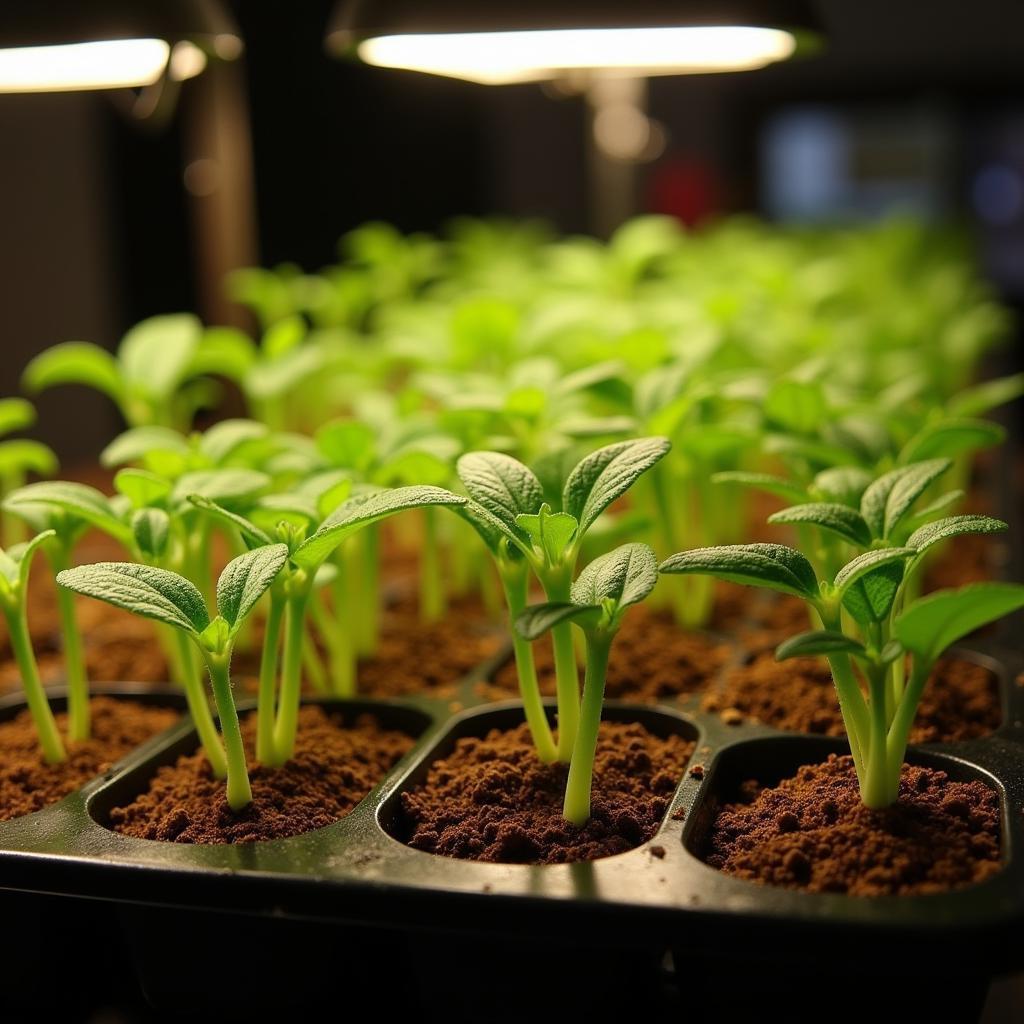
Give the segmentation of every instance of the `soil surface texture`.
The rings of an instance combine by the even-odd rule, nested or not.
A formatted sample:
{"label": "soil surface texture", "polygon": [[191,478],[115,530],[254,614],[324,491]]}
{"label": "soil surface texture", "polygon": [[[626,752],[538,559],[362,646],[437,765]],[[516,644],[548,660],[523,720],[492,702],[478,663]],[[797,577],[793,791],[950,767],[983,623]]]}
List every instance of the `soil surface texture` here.
{"label": "soil surface texture", "polygon": [[295,755],[285,766],[273,770],[254,763],[255,714],[247,715],[242,724],[254,801],[240,813],[233,812],[226,803],[224,781],[214,779],[206,759],[199,751],[158,769],[147,790],[128,805],[111,810],[109,825],[114,831],[139,838],[185,843],[217,844],[238,843],[289,837],[322,827],[345,817],[411,747],[414,740],[403,732],[382,729],[372,716],[362,715],[349,724],[341,715],[312,704],[301,708]]}
{"label": "soil surface texture", "polygon": [[[653,702],[703,690],[722,668],[729,656],[729,648],[709,634],[684,631],[667,612],[639,607],[631,610],[613,644],[607,673],[605,694],[607,698]],[[480,694],[495,700],[518,694],[518,679],[514,660],[510,660],[497,671],[491,683],[479,686]],[[532,645],[542,693],[552,696],[555,692],[553,656],[550,640],[545,638]],[[580,657],[580,676],[582,681],[583,661]]]}
{"label": "soil surface texture", "polygon": [[719,809],[703,854],[708,863],[728,874],[751,881],[814,892],[828,892],[867,896],[936,893],[981,882],[1000,871],[1000,812],[998,794],[981,782],[954,782],[942,771],[916,766],[903,766],[898,803],[884,810],[870,810],[861,803],[852,758],[832,754],[826,762],[801,767],[795,775],[768,789],[753,781],[743,784],[741,801]]}
{"label": "soil surface texture", "polygon": [[28,710],[23,710],[13,719],[0,725],[0,821],[37,811],[56,802],[108,769],[111,765],[150,738],[173,725],[180,716],[174,709],[154,707],[129,700],[96,696],[91,699],[92,737],[87,741],[71,744],[66,741],[67,716],[62,713],[55,716],[68,754],[68,761],[51,766],[43,760],[33,720]]}
{"label": "soil surface texture", "polygon": [[601,723],[593,779],[591,819],[581,828],[570,824],[561,817],[567,765],[544,765],[538,760],[526,724],[508,731],[492,730],[483,738],[460,738],[451,754],[432,765],[425,783],[401,796],[406,840],[413,848],[453,857],[483,861],[517,863],[556,863],[591,860],[627,851],[651,839],[663,818],[695,744],[678,736],[658,737],[637,723]]}
{"label": "soil surface texture", "polygon": [[[778,663],[771,652],[755,655],[749,663],[728,669],[702,702],[703,710],[720,713],[730,724],[738,724],[748,717],[782,730],[833,736],[843,736],[845,732],[828,665],[820,658],[796,658]],[[944,659],[939,663],[925,689],[910,736],[912,743],[961,741],[988,735],[1001,725],[1002,713],[997,676],[982,666],[962,659]]]}

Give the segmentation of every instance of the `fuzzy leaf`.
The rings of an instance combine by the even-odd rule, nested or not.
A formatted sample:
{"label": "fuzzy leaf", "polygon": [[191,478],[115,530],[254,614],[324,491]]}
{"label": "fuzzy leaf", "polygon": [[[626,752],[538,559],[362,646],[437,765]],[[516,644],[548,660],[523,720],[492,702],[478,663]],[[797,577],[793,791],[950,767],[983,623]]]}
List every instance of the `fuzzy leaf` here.
{"label": "fuzzy leaf", "polygon": [[131,538],[130,529],[114,512],[108,499],[100,491],[86,485],[67,481],[45,481],[28,485],[9,495],[6,501],[13,506],[20,503],[49,505],[59,508],[71,517],[75,517],[96,527],[123,543],[129,542]]}
{"label": "fuzzy leaf", "polygon": [[945,539],[966,534],[983,534],[1003,532],[1008,529],[1007,524],[991,517],[980,515],[962,515],[945,518],[925,525],[914,532],[907,540],[906,546],[917,550],[919,556],[935,544]]}
{"label": "fuzzy leaf", "polygon": [[711,478],[713,483],[732,483],[768,493],[789,501],[800,503],[806,501],[808,497],[807,493],[800,487],[780,477],[762,473],[739,471],[727,471],[714,474]]}
{"label": "fuzzy leaf", "polygon": [[813,601],[819,597],[818,581],[811,563],[799,552],[791,548],[775,544],[748,544],[713,547],[682,552],[674,555],[661,564],[659,572],[673,574],[703,574],[742,584],[765,587]]}
{"label": "fuzzy leaf", "polygon": [[214,501],[200,495],[192,494],[187,498],[195,507],[210,514],[224,523],[237,529],[248,546],[256,546],[269,545],[273,543],[273,538],[246,518],[225,508]]}
{"label": "fuzzy leaf", "polygon": [[56,535],[55,530],[49,529],[41,532],[27,542],[14,545],[5,551],[0,548],[0,573],[11,588],[16,588],[24,595],[25,588],[33,559],[40,547]]}
{"label": "fuzzy leaf", "polygon": [[217,605],[219,613],[235,632],[262,596],[275,581],[290,555],[286,544],[273,544],[246,552],[229,562],[219,577],[217,585]]}
{"label": "fuzzy leaf", "polygon": [[35,393],[54,386],[65,384],[82,384],[103,392],[117,402],[122,400],[124,392],[120,370],[114,356],[106,350],[92,343],[72,341],[53,346],[31,360],[23,373],[22,381],[26,390]]}
{"label": "fuzzy leaf", "polygon": [[858,467],[842,466],[822,471],[815,476],[811,489],[815,497],[823,501],[839,503],[857,509],[863,494],[872,481],[871,475],[865,470]]}
{"label": "fuzzy leaf", "polygon": [[557,603],[553,602],[526,607],[517,617],[514,624],[515,631],[526,640],[534,641],[559,624],[574,621],[584,627],[596,625],[602,614],[601,606],[570,603]]}
{"label": "fuzzy leaf", "polygon": [[849,584],[843,594],[843,605],[856,621],[862,624],[885,621],[890,611],[904,576],[905,568],[901,561],[886,562]]}
{"label": "fuzzy leaf", "polygon": [[270,484],[270,478],[264,473],[249,469],[237,468],[201,470],[183,474],[176,483],[171,498],[172,502],[179,503],[186,501],[193,494],[199,494],[213,501],[223,504],[243,502],[250,500]]}
{"label": "fuzzy leaf", "polygon": [[803,633],[789,639],[778,646],[775,653],[776,660],[781,661],[791,658],[845,653],[862,658],[866,653],[864,646],[860,642],[837,631],[820,630]]}
{"label": "fuzzy leaf", "polygon": [[166,551],[169,538],[170,518],[164,510],[156,508],[140,508],[134,514],[131,521],[131,527],[136,547],[145,558],[155,560],[160,559]]}
{"label": "fuzzy leaf", "polygon": [[202,337],[202,327],[198,319],[191,314],[172,314],[152,317],[142,321],[126,333],[118,349],[118,358],[125,381],[142,394],[165,399],[174,392],[186,373]]}
{"label": "fuzzy leaf", "polygon": [[167,451],[186,457],[191,453],[188,441],[183,435],[169,428],[154,426],[144,426],[129,429],[118,436],[101,452],[100,461],[104,467],[111,468],[133,462],[138,462],[154,451]]}
{"label": "fuzzy leaf", "polygon": [[512,457],[496,452],[472,452],[458,458],[457,473],[471,498],[488,516],[491,522],[500,523],[505,534],[523,543],[526,539],[515,521],[520,514],[537,514],[544,501],[544,493],[541,483],[530,469]]}
{"label": "fuzzy leaf", "polygon": [[975,630],[1019,609],[1024,607],[1024,585],[988,582],[969,585],[956,589],[938,591],[916,602],[895,619],[892,635],[908,650],[928,663],[935,661],[948,647]]}
{"label": "fuzzy leaf", "polygon": [[768,519],[768,523],[810,524],[837,535],[856,547],[869,547],[872,540],[869,528],[862,516],[854,509],[842,504],[822,502],[798,505],[787,508],[773,514]]}
{"label": "fuzzy leaf", "polygon": [[59,585],[87,596],[93,597],[141,616],[153,619],[198,636],[209,625],[209,617],[202,596],[192,583],[178,574],[151,566],[119,562],[108,562],[80,566],[60,572],[56,578]]}
{"label": "fuzzy leaf", "polygon": [[412,486],[392,489],[354,497],[343,503],[323,522],[318,530],[295,550],[292,561],[305,569],[314,569],[328,557],[346,537],[366,526],[404,510],[430,506],[442,506],[457,507],[466,504],[466,499],[442,488],[423,486]]}
{"label": "fuzzy leaf", "polygon": [[952,464],[948,459],[934,459],[898,468],[880,477],[869,486],[862,496],[860,511],[875,537],[886,538],[909,512],[915,501],[921,496],[931,483],[949,469]]}
{"label": "fuzzy leaf", "polygon": [[163,503],[169,496],[172,489],[171,482],[162,477],[148,471],[130,468],[119,470],[114,479],[114,486],[118,493],[127,497],[136,509]]}
{"label": "fuzzy leaf", "polygon": [[[849,562],[837,573],[833,585],[837,595],[844,599],[850,589],[859,582],[890,566],[898,566],[902,579],[903,563],[915,554],[914,549],[907,547],[872,550],[858,556]],[[878,595],[879,599],[888,589],[894,569],[887,569],[872,584],[873,588],[876,584],[879,589]],[[868,602],[874,607],[874,600]]]}
{"label": "fuzzy leaf", "polygon": [[589,563],[572,585],[571,598],[575,604],[602,606],[612,620],[617,620],[626,608],[645,599],[658,582],[658,566],[655,554],[647,544],[630,543],[621,546]]}
{"label": "fuzzy leaf", "polygon": [[565,513],[552,513],[549,505],[545,502],[537,515],[524,514],[516,517],[516,523],[530,538],[535,550],[542,553],[548,564],[558,564],[577,532],[578,524],[573,517]]}
{"label": "fuzzy leaf", "polygon": [[670,448],[670,442],[664,437],[652,437],[614,443],[603,447],[582,459],[573,470],[564,486],[561,510],[571,515],[579,522],[579,536],[584,535],[605,508],[626,492],[639,477],[663,458]]}

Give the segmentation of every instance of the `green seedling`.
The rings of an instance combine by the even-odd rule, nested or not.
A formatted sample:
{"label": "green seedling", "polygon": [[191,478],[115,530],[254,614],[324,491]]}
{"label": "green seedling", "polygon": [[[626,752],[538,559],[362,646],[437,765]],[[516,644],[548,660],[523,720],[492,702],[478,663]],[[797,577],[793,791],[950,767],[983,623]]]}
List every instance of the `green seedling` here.
{"label": "green seedling", "polygon": [[[21,487],[30,473],[43,477],[52,477],[58,471],[58,460],[52,450],[40,442],[31,439],[16,438],[0,441],[0,502],[7,495]],[[20,398],[0,399],[0,437],[32,426],[36,419],[35,409],[29,402]],[[7,547],[24,540],[18,523],[10,520],[5,511],[0,517],[0,541]]]}
{"label": "green seedling", "polygon": [[[217,757],[203,739],[203,745],[216,776],[226,778],[226,800],[236,813],[251,803],[252,795],[243,743],[232,690],[230,667],[235,640],[242,624],[277,577],[289,557],[285,544],[274,544],[248,551],[230,562],[217,580],[216,613],[212,618],[201,593],[187,578],[162,569],[131,563],[101,563],[80,566],[57,574],[58,585],[148,618],[154,619],[182,634],[197,648],[207,667],[218,714],[223,742],[215,737]],[[223,760],[226,771],[219,770]]]}
{"label": "green seedling", "polygon": [[[660,436],[607,445],[586,456],[568,473],[561,491],[561,510],[553,512],[540,480],[528,467],[503,453],[474,451],[458,459],[457,472],[471,499],[464,512],[494,557],[504,589],[511,623],[526,609],[531,572],[540,584],[549,603],[569,603],[578,555],[585,536],[604,511],[668,453],[670,443]],[[579,722],[579,684],[575,649],[569,621],[554,624],[551,631],[555,662],[558,710],[558,742],[556,747],[541,701],[532,649],[513,631],[515,656],[525,714],[541,760],[571,760]]]}
{"label": "green seedling", "polygon": [[27,590],[29,574],[34,556],[43,545],[54,537],[53,531],[43,531],[26,543],[0,551],[0,607],[7,625],[12,649],[19,671],[27,703],[34,722],[45,762],[53,764],[66,760],[66,751],[40,680],[38,669],[28,629],[27,614]]}
{"label": "green seedling", "polygon": [[201,322],[189,313],[151,317],[134,326],[121,340],[116,356],[93,343],[77,341],[62,343],[43,352],[29,363],[23,374],[24,388],[33,393],[63,384],[82,384],[106,394],[117,406],[129,426],[156,424],[171,427],[187,427],[195,411],[195,397],[185,386],[197,377],[192,364],[202,336]]}
{"label": "green seedling", "polygon": [[622,546],[590,563],[571,586],[569,602],[549,603],[528,607],[515,619],[515,630],[524,640],[531,641],[562,625],[573,623],[581,629],[586,639],[586,665],[580,720],[572,750],[563,807],[563,817],[575,825],[584,825],[590,816],[593,768],[603,704],[606,672],[613,640],[628,609],[648,596],[658,581],[657,561],[652,549],[643,544],[634,543]]}

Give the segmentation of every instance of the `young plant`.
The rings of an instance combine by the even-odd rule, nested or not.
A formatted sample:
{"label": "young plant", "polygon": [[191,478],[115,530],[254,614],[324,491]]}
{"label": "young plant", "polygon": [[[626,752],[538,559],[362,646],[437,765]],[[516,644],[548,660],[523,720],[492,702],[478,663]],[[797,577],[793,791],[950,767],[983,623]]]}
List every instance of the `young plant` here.
{"label": "young plant", "polygon": [[57,575],[58,585],[163,623],[181,633],[197,648],[206,665],[218,713],[223,744],[216,740],[220,756],[215,757],[203,741],[214,775],[226,778],[226,799],[232,810],[239,812],[253,800],[244,750],[230,679],[231,658],[238,631],[263,594],[270,588],[288,559],[288,550],[285,544],[274,544],[249,551],[231,561],[218,578],[216,600],[217,613],[211,618],[202,594],[186,577],[150,566],[127,563],[99,563],[66,570]]}
{"label": "young plant", "polygon": [[515,631],[527,641],[534,641],[549,630],[571,622],[581,629],[586,639],[586,667],[580,721],[572,750],[562,814],[571,824],[582,825],[589,819],[594,760],[603,704],[606,672],[612,644],[627,609],[648,596],[658,581],[657,561],[652,549],[645,544],[634,543],[624,545],[590,563],[571,586],[569,601],[530,606],[515,619]]}
{"label": "young plant", "polygon": [[[44,477],[54,476],[58,468],[58,459],[49,447],[35,440],[23,438],[0,440],[0,500],[23,485],[29,472]],[[29,402],[20,398],[0,399],[0,437],[33,426],[36,418],[35,409]],[[0,542],[7,547],[24,540],[23,531],[19,529],[21,523],[11,522],[5,511],[0,511]]]}
{"label": "young plant", "polygon": [[[583,539],[605,509],[629,490],[633,483],[667,454],[669,442],[659,436],[606,445],[585,457],[569,473],[561,490],[561,511],[553,512],[538,477],[526,466],[507,455],[495,452],[472,452],[458,459],[457,472],[471,499],[464,512],[494,557],[506,596],[511,624],[525,611],[531,571],[543,589],[549,603],[569,603],[576,565]],[[569,762],[574,748],[580,713],[576,653],[569,620],[551,625],[556,674],[558,742],[556,747],[541,700],[531,646],[513,631],[514,650],[525,714],[541,760]]]}
{"label": "young plant", "polygon": [[196,408],[195,395],[190,395],[185,385],[199,376],[192,364],[202,335],[202,325],[192,314],[174,314],[153,317],[139,323],[123,336],[115,356],[100,346],[88,342],[72,341],[56,345],[37,356],[28,364],[23,375],[23,386],[31,393],[66,384],[81,384],[103,392],[114,402],[129,426],[156,424],[165,426],[188,427]]}
{"label": "young plant", "polygon": [[11,646],[21,676],[23,691],[36,728],[44,758],[49,764],[64,762],[67,755],[41,682],[27,624],[27,585],[33,558],[40,547],[54,537],[53,531],[43,531],[26,543],[0,551],[0,609],[7,624]]}
{"label": "young plant", "polygon": [[[904,583],[924,554],[938,541],[967,533],[989,533],[1005,528],[1005,524],[984,517],[958,516],[927,524],[912,533],[903,546],[877,548],[859,555],[842,567],[832,580],[820,580],[810,561],[799,550],[776,544],[747,544],[694,550],[673,555],[660,566],[660,572],[672,574],[705,574],[733,582],[764,587],[804,599],[823,628],[792,638],[777,649],[778,658],[819,654],[829,662],[865,806],[881,808],[895,801],[909,732],[925,684],[937,657],[952,643],[969,632],[1024,605],[1024,587],[1004,584],[978,584],[912,601],[904,594]],[[881,523],[893,527],[907,514],[906,493],[895,486],[877,510]],[[913,660],[909,682],[904,673],[904,655],[909,652]]]}

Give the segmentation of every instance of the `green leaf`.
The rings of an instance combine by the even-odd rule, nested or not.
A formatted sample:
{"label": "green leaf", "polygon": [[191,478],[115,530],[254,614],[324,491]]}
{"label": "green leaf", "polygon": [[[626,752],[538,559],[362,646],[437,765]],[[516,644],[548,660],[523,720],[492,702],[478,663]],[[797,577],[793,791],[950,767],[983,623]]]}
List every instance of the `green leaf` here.
{"label": "green leaf", "polygon": [[948,647],[975,630],[1019,609],[1024,607],[1024,585],[988,582],[968,585],[954,590],[941,590],[916,602],[895,619],[893,635],[904,647],[929,664],[935,661]]}
{"label": "green leaf", "polygon": [[363,473],[367,472],[375,458],[377,443],[377,432],[366,423],[352,420],[339,420],[326,424],[317,431],[315,437],[317,448],[328,460],[332,465],[353,469]]}
{"label": "green leaf", "polygon": [[842,504],[821,502],[792,506],[775,513],[768,517],[768,523],[810,524],[837,535],[856,547],[869,547],[872,541],[871,533],[863,517],[854,509]]}
{"label": "green leaf", "polygon": [[530,538],[535,550],[542,554],[548,565],[558,565],[578,530],[578,524],[573,517],[565,513],[552,513],[549,504],[543,503],[537,515],[522,514],[516,517],[516,523]]}
{"label": "green leaf", "polygon": [[187,439],[181,434],[169,428],[154,426],[144,426],[129,429],[118,436],[101,452],[100,461],[104,467],[111,468],[133,462],[138,462],[154,451],[166,451],[187,457],[191,452]]}
{"label": "green leaf", "polygon": [[842,597],[853,584],[884,566],[894,564],[902,566],[905,561],[915,555],[914,548],[904,547],[871,550],[858,556],[846,564],[836,575],[833,586],[838,595]]}
{"label": "green leaf", "polygon": [[785,500],[799,503],[807,500],[808,496],[805,490],[785,479],[777,476],[763,473],[739,471],[716,472],[711,478],[713,483],[731,483],[772,494]]}
{"label": "green leaf", "polygon": [[75,567],[58,573],[57,583],[65,588],[106,602],[141,616],[154,619],[197,636],[209,626],[209,616],[201,594],[191,582],[176,573],[151,566],[119,562],[106,562]]}
{"label": "green leaf", "polygon": [[992,380],[962,391],[953,397],[948,404],[948,410],[952,416],[970,418],[984,415],[991,410],[1016,399],[1024,394],[1024,373],[1018,373],[1013,375]]}
{"label": "green leaf", "polygon": [[903,563],[898,561],[884,563],[851,583],[843,592],[843,605],[856,621],[862,624],[881,622],[885,620],[889,614],[903,579],[905,570]]}
{"label": "green leaf", "polygon": [[605,446],[587,456],[574,468],[564,486],[562,499],[563,511],[573,516],[579,522],[579,537],[583,535],[606,508],[629,489],[636,480],[665,456],[670,447],[669,441],[661,436],[620,442]]}
{"label": "green leaf", "polygon": [[858,509],[862,495],[872,481],[871,475],[866,470],[848,465],[825,470],[817,474],[810,489],[814,497],[824,501],[839,503]]}
{"label": "green leaf", "polygon": [[270,430],[263,424],[252,420],[239,418],[224,420],[210,427],[203,435],[199,444],[199,449],[212,463],[219,465],[232,455],[241,447],[247,443],[265,438]]}
{"label": "green leaf", "polygon": [[0,436],[32,426],[36,420],[36,413],[32,404],[25,399],[15,397],[11,398],[0,399]]}
{"label": "green leaf", "polygon": [[23,596],[34,556],[41,546],[56,536],[55,530],[49,529],[41,532],[27,542],[14,545],[4,551],[0,548],[0,572],[10,587],[16,588]]}
{"label": "green leaf", "polygon": [[784,379],[776,382],[770,389],[763,403],[763,411],[769,421],[779,424],[788,430],[800,434],[813,434],[827,415],[827,405],[821,385],[816,382],[805,382],[789,379]]}
{"label": "green leaf", "polygon": [[188,376],[216,374],[240,384],[256,359],[256,348],[249,336],[236,328],[217,326],[206,329],[200,344],[194,353],[188,369]]}
{"label": "green leaf", "polygon": [[658,564],[654,552],[647,544],[631,543],[621,546],[593,561],[585,567],[571,587],[571,598],[574,604],[601,606],[614,623],[627,608],[645,599],[658,582]]}
{"label": "green leaf", "polygon": [[295,564],[307,569],[314,569],[328,557],[346,537],[368,525],[407,509],[432,506],[457,507],[466,504],[466,499],[442,488],[423,486],[413,486],[392,489],[354,497],[345,502],[323,522],[317,531],[297,548],[292,557]]}
{"label": "green leaf", "polygon": [[949,459],[934,459],[898,468],[880,477],[869,486],[862,496],[860,511],[875,537],[886,538],[909,512],[914,503],[922,495],[932,482],[948,470],[952,464]]}
{"label": "green leaf", "polygon": [[22,376],[23,386],[32,394],[54,386],[65,384],[82,384],[103,392],[119,404],[125,395],[118,363],[110,352],[92,343],[72,341],[51,347],[30,361]]}
{"label": "green leaf", "polygon": [[1005,440],[1006,432],[1000,425],[988,421],[975,419],[950,419],[925,427],[904,446],[899,455],[899,462],[907,464],[937,457],[953,458],[960,455],[1001,444]]}
{"label": "green leaf", "polygon": [[526,640],[534,641],[559,624],[574,621],[584,627],[596,625],[601,618],[602,610],[600,606],[571,603],[547,603],[527,607],[517,617],[514,624],[515,631]]}
{"label": "green leaf", "polygon": [[53,476],[59,468],[57,456],[49,447],[35,440],[19,438],[0,442],[0,472],[7,473],[22,474],[32,472],[42,476]]}
{"label": "green leaf", "polygon": [[164,510],[156,508],[139,508],[132,517],[131,528],[137,550],[147,559],[158,560],[166,553],[170,531],[170,518]]}
{"label": "green leaf", "polygon": [[114,488],[121,494],[127,496],[135,509],[162,504],[170,495],[172,488],[171,482],[160,476],[145,470],[129,468],[118,471],[114,478]]}
{"label": "green leaf", "polygon": [[791,548],[775,544],[747,544],[722,546],[691,550],[675,554],[660,565],[659,572],[671,574],[701,574],[747,585],[764,587],[813,601],[820,596],[818,581],[811,563],[799,552]]}
{"label": "green leaf", "polygon": [[544,493],[541,483],[529,468],[512,457],[496,452],[472,452],[458,458],[457,473],[470,497],[488,516],[492,524],[496,521],[507,535],[521,542],[527,541],[516,522],[517,516],[525,514],[537,514],[544,501]]}
{"label": "green leaf", "polygon": [[96,527],[123,543],[129,543],[131,539],[130,529],[115,513],[108,498],[96,489],[80,483],[61,481],[44,481],[25,486],[8,496],[7,500],[12,506],[21,503],[33,505],[43,504],[59,508],[71,517],[75,517]]}
{"label": "green leaf", "polygon": [[966,534],[985,534],[1003,532],[1008,529],[1007,524],[991,517],[980,515],[962,515],[945,518],[925,525],[916,530],[908,539],[905,546],[916,549],[918,557],[935,544],[945,539]]}
{"label": "green leaf", "polygon": [[261,346],[267,358],[271,360],[276,360],[283,357],[300,345],[306,336],[307,332],[305,321],[299,315],[292,315],[283,318],[268,327],[262,338]]}
{"label": "green leaf", "polygon": [[262,596],[274,582],[288,559],[289,554],[287,544],[273,544],[246,552],[229,562],[219,577],[217,585],[217,605],[219,613],[227,622],[234,634]]}
{"label": "green leaf", "polygon": [[198,494],[222,504],[245,502],[254,498],[270,484],[270,477],[263,473],[255,470],[240,468],[228,468],[224,469],[202,470],[185,473],[176,482],[170,499],[175,503],[183,503],[193,494]]}
{"label": "green leaf", "polygon": [[171,314],[152,317],[142,321],[125,334],[118,348],[118,360],[125,380],[131,388],[145,395],[163,399],[171,395],[184,377],[199,345],[203,330],[200,321],[191,314]]}
{"label": "green leaf", "polygon": [[271,536],[246,518],[221,506],[214,501],[200,495],[193,494],[188,496],[188,500],[197,508],[208,513],[227,525],[234,527],[238,530],[246,544],[250,546],[259,546],[270,545],[274,542]]}
{"label": "green leaf", "polygon": [[933,516],[950,508],[959,502],[964,496],[964,491],[957,489],[943,494],[904,520],[901,526],[902,530],[912,531],[922,525],[926,524]]}
{"label": "green leaf", "polygon": [[820,630],[803,633],[789,639],[778,646],[775,653],[776,660],[780,661],[792,658],[845,653],[857,657],[864,657],[867,651],[860,642],[837,631]]}

